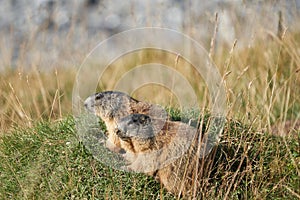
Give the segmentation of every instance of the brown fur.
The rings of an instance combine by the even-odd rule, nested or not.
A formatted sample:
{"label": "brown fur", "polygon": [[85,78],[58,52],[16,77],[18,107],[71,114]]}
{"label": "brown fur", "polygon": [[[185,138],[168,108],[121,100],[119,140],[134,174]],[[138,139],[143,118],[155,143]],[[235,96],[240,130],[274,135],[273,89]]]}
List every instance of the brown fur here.
{"label": "brown fur", "polygon": [[[200,164],[201,158],[198,152],[199,148],[204,145],[198,145],[199,134],[196,129],[186,124],[180,122],[164,121],[155,119],[139,114],[133,114],[119,120],[117,124],[116,134],[122,139],[121,147],[126,150],[125,158],[129,163],[127,169],[138,172],[143,172],[151,175],[155,175],[158,180],[165,186],[167,190],[177,195],[192,195],[194,189],[199,187],[199,175],[201,163]],[[160,123],[165,123],[161,130],[156,127],[160,127]]]}
{"label": "brown fur", "polygon": [[106,142],[106,146],[111,150],[116,152],[120,151],[120,139],[116,135],[114,131],[116,125],[116,121],[123,117],[124,117],[130,114],[137,113],[145,114],[150,116],[154,116],[159,118],[163,118],[167,116],[167,115],[163,108],[159,106],[144,102],[139,101],[135,99],[124,93],[115,91],[106,91],[104,92],[97,93],[90,96],[85,100],[84,104],[87,110],[100,117],[104,122],[107,128],[107,136],[108,138]]}
{"label": "brown fur", "polygon": [[275,135],[285,136],[292,135],[296,136],[300,131],[300,120],[293,121],[289,120],[282,123],[277,123],[272,126],[272,133]]}

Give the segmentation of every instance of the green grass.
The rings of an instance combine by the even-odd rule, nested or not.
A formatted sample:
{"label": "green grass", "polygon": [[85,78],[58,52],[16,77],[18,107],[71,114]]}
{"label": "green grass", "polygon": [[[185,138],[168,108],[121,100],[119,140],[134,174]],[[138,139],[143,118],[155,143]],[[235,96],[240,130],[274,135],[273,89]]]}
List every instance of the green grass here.
{"label": "green grass", "polygon": [[[1,153],[0,176],[0,199],[120,199],[126,199],[130,198],[141,199],[156,199],[160,194],[160,185],[152,178],[140,174],[126,173],[112,169],[95,160],[92,156],[77,139],[73,119],[69,118],[55,124],[45,123],[40,123],[31,129],[16,129],[11,133],[1,138],[0,149]],[[163,196],[168,199],[169,195],[164,192]]]}
{"label": "green grass", "polygon": [[[29,129],[18,127],[8,133],[2,135],[0,139],[0,199],[176,199],[168,193],[152,178],[142,174],[129,173],[115,170],[98,162],[78,139],[73,118],[69,117],[57,122],[41,122]],[[236,121],[228,120],[220,144],[210,156],[207,161],[211,163],[201,181],[201,188],[200,195],[207,199],[296,199],[300,193],[299,165],[300,161],[300,149],[299,145],[300,137],[300,131],[296,136],[283,138],[257,132],[249,125],[243,125]]]}

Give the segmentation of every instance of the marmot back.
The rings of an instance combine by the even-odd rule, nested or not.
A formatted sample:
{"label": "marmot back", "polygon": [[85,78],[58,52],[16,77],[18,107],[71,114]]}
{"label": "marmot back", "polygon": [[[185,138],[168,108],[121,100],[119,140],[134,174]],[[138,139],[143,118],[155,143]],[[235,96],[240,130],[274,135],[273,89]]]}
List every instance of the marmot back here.
{"label": "marmot back", "polygon": [[121,146],[126,151],[125,158],[129,163],[128,168],[130,170],[138,172],[143,172],[154,176],[165,186],[167,190],[177,195],[183,195],[192,194],[192,190],[199,188],[199,176],[201,163],[198,163],[202,160],[199,155],[200,145],[198,140],[199,138],[199,134],[196,129],[184,123],[179,122],[165,121],[162,129],[160,130],[156,128],[156,124],[162,123],[161,119],[154,119],[142,114],[132,114],[117,121],[117,126],[116,133],[123,142]]}
{"label": "marmot back", "polygon": [[107,134],[108,138],[106,144],[108,148],[114,151],[119,151],[120,145],[120,139],[115,135],[114,130],[116,125],[116,121],[123,117],[124,117],[133,113],[139,113],[144,114],[162,119],[167,117],[167,113],[162,107],[148,103],[139,101],[135,99],[124,93],[116,91],[105,91],[103,92],[97,93],[90,96],[85,100],[84,105],[87,110],[92,113],[101,118],[104,122],[107,128],[108,133]]}

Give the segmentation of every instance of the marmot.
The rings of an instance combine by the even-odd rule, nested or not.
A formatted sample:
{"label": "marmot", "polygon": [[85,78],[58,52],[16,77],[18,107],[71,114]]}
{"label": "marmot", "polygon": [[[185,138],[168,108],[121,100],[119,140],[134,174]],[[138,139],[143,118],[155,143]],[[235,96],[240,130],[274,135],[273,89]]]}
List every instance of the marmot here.
{"label": "marmot", "polygon": [[[138,172],[143,172],[154,176],[165,186],[167,190],[177,195],[192,195],[194,190],[198,191],[199,185],[201,162],[203,155],[199,153],[205,149],[200,140],[200,132],[195,128],[181,122],[173,122],[167,120],[163,122],[159,119],[155,119],[143,114],[132,114],[117,121],[116,134],[123,141],[121,147],[126,151],[125,158],[129,164],[127,169]],[[156,127],[156,124],[164,123],[164,125],[161,129]]]}
{"label": "marmot", "polygon": [[97,93],[90,96],[84,101],[84,105],[86,109],[101,118],[104,122],[106,126],[107,130],[107,136],[108,138],[106,142],[106,146],[111,150],[116,152],[120,151],[120,139],[115,135],[114,131],[116,124],[116,120],[126,116],[133,113],[139,113],[148,115],[152,117],[164,119],[168,116],[165,110],[160,106],[140,101],[137,100],[124,93],[116,91],[105,91],[103,92]]}
{"label": "marmot", "polygon": [[272,133],[272,134],[277,135],[283,136],[292,135],[297,135],[297,133],[300,133],[300,120],[292,121],[294,120],[288,120],[283,123],[281,122],[275,124],[271,127]]}

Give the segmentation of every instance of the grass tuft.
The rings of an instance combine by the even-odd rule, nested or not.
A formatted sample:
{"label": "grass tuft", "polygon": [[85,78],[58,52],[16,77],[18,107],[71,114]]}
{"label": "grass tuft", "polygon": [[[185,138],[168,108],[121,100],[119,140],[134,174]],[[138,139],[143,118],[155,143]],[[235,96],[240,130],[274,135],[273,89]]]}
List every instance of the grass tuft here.
{"label": "grass tuft", "polygon": [[[31,128],[16,128],[9,134],[3,135],[0,140],[0,172],[0,199],[6,199],[126,199],[176,199],[168,193],[152,178],[142,174],[127,173],[113,169],[96,160],[78,139],[73,118],[68,117],[63,120],[55,122],[39,122]],[[253,127],[244,125],[238,121],[228,120],[220,144],[209,157],[210,164],[203,176],[200,194],[202,198],[247,199],[294,199],[300,194],[299,167],[300,157],[299,150],[300,131],[296,137],[284,138],[255,131]]]}

